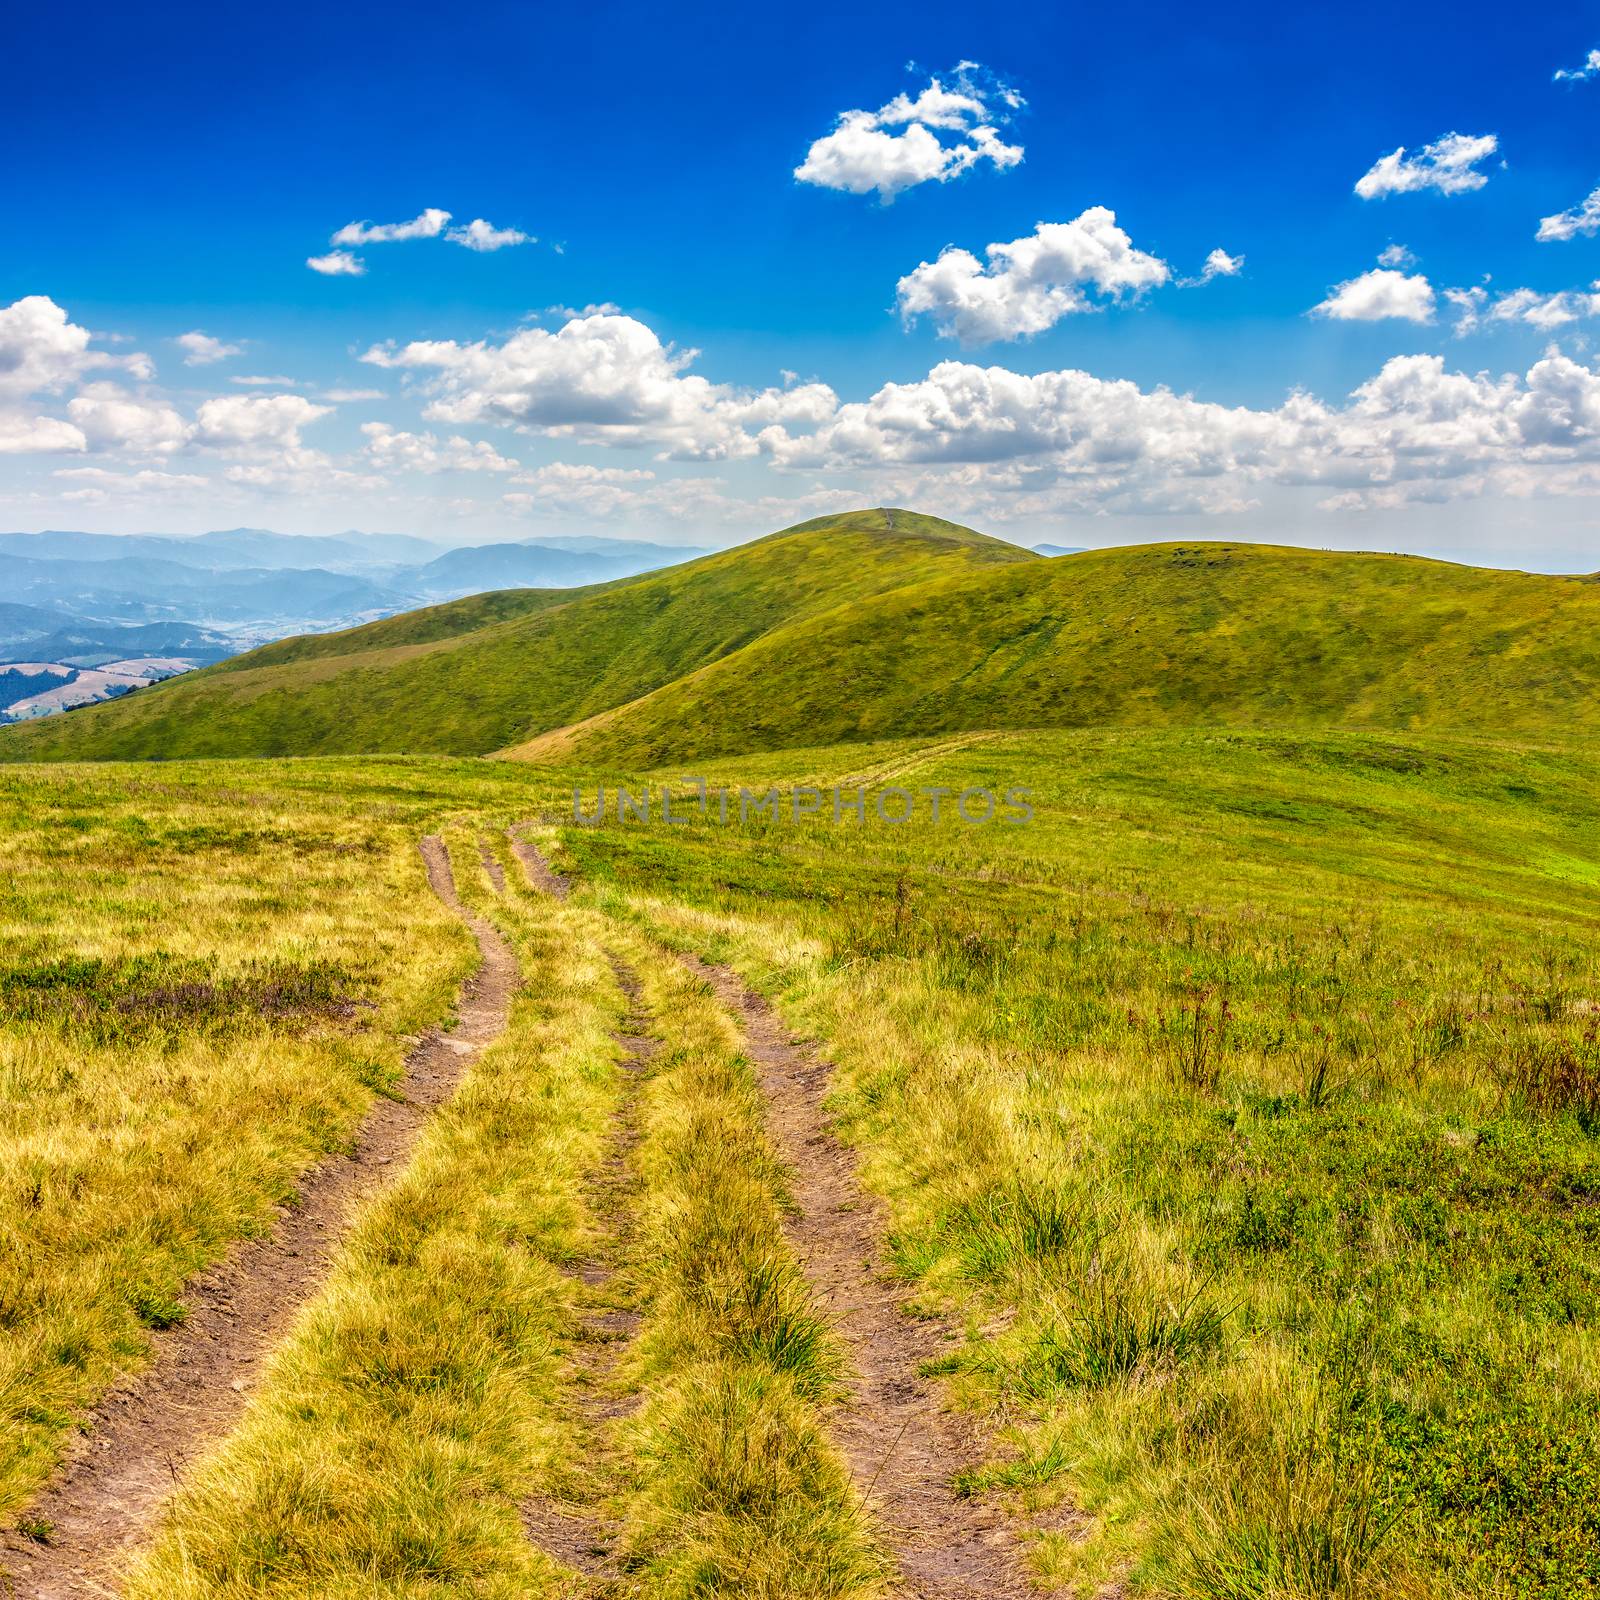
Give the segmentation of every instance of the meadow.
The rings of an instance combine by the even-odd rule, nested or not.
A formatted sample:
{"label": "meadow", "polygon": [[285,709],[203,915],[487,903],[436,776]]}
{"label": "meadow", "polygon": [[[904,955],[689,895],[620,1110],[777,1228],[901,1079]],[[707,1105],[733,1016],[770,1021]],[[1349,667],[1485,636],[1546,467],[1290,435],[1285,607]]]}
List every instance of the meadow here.
{"label": "meadow", "polygon": [[[228,1434],[189,1467],[151,1536],[113,1575],[130,1595],[726,1594],[870,1596],[894,1590],[894,1538],[852,1488],[835,1439],[849,1361],[785,1228],[792,1201],[735,1017],[670,957],[689,950],[742,972],[833,1065],[829,1107],[886,1222],[884,1266],[953,1331],[932,1377],[983,1445],[950,1474],[1010,1526],[1031,1579],[1051,1592],[1189,1597],[1600,1594],[1597,1466],[1600,1171],[1597,765],[1586,752],[1436,735],[1153,731],[1023,733],[814,750],[706,764],[713,783],[1031,789],[1028,827],[810,819],[575,825],[573,786],[681,783],[677,769],[650,776],[428,759],[7,768],[4,1160],[5,1512],[26,1544],[32,1497],[97,1395],[183,1318],[185,1283],[235,1237],[268,1227],[307,1164],[344,1144],[420,1028],[446,1020],[472,941],[427,889],[416,840],[441,831],[464,899],[512,942],[525,974],[508,1027],[428,1124],[408,1166],[364,1208]],[[519,820],[575,888],[559,902],[532,887],[504,831]]]}

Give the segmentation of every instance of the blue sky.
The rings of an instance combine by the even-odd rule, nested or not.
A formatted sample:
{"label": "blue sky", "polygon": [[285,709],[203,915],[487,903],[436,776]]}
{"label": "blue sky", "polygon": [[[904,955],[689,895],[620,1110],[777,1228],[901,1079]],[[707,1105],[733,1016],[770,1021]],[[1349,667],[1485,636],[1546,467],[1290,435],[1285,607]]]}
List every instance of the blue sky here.
{"label": "blue sky", "polygon": [[[577,530],[719,544],[852,503],[910,503],[1017,539],[1082,544],[1236,536],[1568,569],[1600,568],[1600,198],[1600,65],[1600,6],[1503,9],[1345,5],[1341,7],[873,8],[632,7],[79,9],[67,23],[36,11],[13,25],[0,80],[24,153],[0,177],[10,228],[0,260],[0,525],[184,531],[246,523],[317,533],[358,525],[464,542]],[[338,245],[334,233],[363,221],[417,236]],[[341,250],[362,272],[313,271]]]}

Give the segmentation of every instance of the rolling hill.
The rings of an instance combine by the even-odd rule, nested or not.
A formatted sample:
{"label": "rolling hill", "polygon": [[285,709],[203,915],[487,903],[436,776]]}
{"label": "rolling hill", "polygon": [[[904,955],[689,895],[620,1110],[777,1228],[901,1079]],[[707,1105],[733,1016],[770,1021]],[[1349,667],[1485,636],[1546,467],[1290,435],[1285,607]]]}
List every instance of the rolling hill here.
{"label": "rolling hill", "polygon": [[121,701],[0,736],[0,760],[384,752],[474,754],[631,767],[758,750],[995,728],[1231,724],[1356,727],[1545,735],[1600,726],[1600,581],[1470,568],[1415,558],[1222,543],[1154,545],[1044,558],[933,518],[883,509],[826,518],[675,568],[578,590],[521,590],[471,597],[336,634],[286,640]]}
{"label": "rolling hill", "polygon": [[710,755],[991,728],[1184,725],[1205,722],[1287,727],[1309,725],[1541,734],[1600,727],[1600,581],[1463,567],[1417,558],[1217,543],[1162,545],[1095,551],[930,582],[799,621],[636,702],[508,752],[519,757],[637,767]]}
{"label": "rolling hill", "polygon": [[96,759],[391,752],[485,754],[639,698],[798,620],[950,573],[1043,562],[1030,552],[943,521],[902,511],[877,510],[819,519],[741,547],[674,568],[585,589],[478,596],[333,635],[285,641],[109,704],[3,733],[0,759]]}

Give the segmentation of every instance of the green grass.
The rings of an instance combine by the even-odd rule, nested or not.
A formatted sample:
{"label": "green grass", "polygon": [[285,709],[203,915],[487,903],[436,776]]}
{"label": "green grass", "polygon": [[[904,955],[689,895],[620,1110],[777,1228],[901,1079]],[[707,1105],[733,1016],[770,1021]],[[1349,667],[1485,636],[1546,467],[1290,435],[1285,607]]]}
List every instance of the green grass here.
{"label": "green grass", "polygon": [[159,783],[149,775],[61,769],[8,769],[0,778],[0,1323],[0,1515],[14,1514],[47,1473],[76,1417],[118,1375],[143,1364],[151,1331],[182,1320],[185,1281],[241,1235],[264,1231],[302,1168],[347,1140],[374,1095],[393,1085],[409,1035],[445,1013],[471,960],[470,940],[427,889],[413,828],[406,826],[351,774],[344,793],[259,790],[237,773]]}
{"label": "green grass", "polygon": [[[839,1125],[888,1212],[892,1266],[964,1330],[940,1376],[990,1445],[962,1486],[1056,1527],[1029,1545],[1037,1572],[1070,1592],[1112,1583],[1169,1600],[1600,1597],[1600,1203],[1600,760],[1583,745],[1422,732],[1205,727],[999,733],[781,752],[706,762],[713,782],[1032,788],[1031,826],[919,825],[761,819],[564,826],[576,773],[533,765],[414,759],[19,768],[2,774],[9,976],[0,986],[2,1296],[7,1310],[8,1483],[17,1509],[75,1415],[181,1306],[184,1276],[268,1210],[298,1166],[344,1135],[412,1029],[442,1006],[466,951],[422,886],[415,835],[545,815],[580,891],[522,938],[542,980],[521,1054],[485,1060],[485,1099],[453,1107],[388,1220],[408,1249],[389,1262],[364,1221],[329,1292],[301,1324],[245,1426],[196,1478],[152,1569],[209,1593],[252,1592],[236,1563],[263,1560],[284,1592],[352,1593],[363,1561],[399,1594],[474,1554],[489,1586],[546,1582],[506,1509],[519,1493],[587,1481],[622,1524],[628,1576],[646,1594],[871,1591],[881,1553],[853,1515],[827,1438],[836,1350],[782,1244],[783,1183],[759,1130],[760,1103],[725,1016],[652,948],[660,940],[735,963],[835,1060]],[[605,1451],[579,1435],[564,1402],[572,1288],[552,1270],[614,1221],[582,1199],[613,1055],[561,1109],[530,1093],[618,1002],[596,942],[638,966],[664,1043],[637,1090],[636,1224],[622,1258],[645,1329],[621,1371],[646,1402]],[[426,1364],[434,1320],[472,1359],[427,1413],[372,1363],[370,1332]],[[332,1472],[331,1514],[279,1489],[313,1466]],[[397,1542],[426,1505],[435,1543]]]}
{"label": "green grass", "polygon": [[752,1067],[711,989],[639,938],[611,936],[640,975],[645,1001],[662,1036],[642,1090],[635,1164],[639,1175],[638,1215],[628,1260],[646,1315],[629,1366],[645,1402],[629,1431],[634,1475],[621,1504],[628,1565],[643,1594],[679,1600],[716,1593],[779,1600],[880,1594],[885,1566],[841,1462],[826,1436],[827,1407],[839,1395],[842,1355],[780,1230],[786,1198],[782,1174],[762,1127],[763,1105]]}
{"label": "green grass", "polygon": [[522,1534],[519,1503],[558,1475],[581,1447],[561,1355],[573,1332],[573,1286],[563,1272],[592,1226],[582,1198],[582,1177],[597,1158],[619,1085],[611,1037],[621,1002],[600,948],[575,938],[557,906],[525,895],[504,902],[487,894],[472,841],[456,837],[451,851],[465,894],[503,925],[526,970],[539,976],[516,996],[507,1033],[472,1066],[456,1095],[429,1123],[400,1183],[364,1211],[321,1291],[277,1353],[249,1412],[222,1449],[188,1479],[153,1550],[139,1563],[125,1593],[149,1600],[228,1595],[415,1597],[451,1591],[514,1600],[565,1592],[561,1569]]}
{"label": "green grass", "polygon": [[872,511],[819,520],[726,553],[598,588],[480,597],[317,640],[288,641],[103,705],[0,730],[0,760],[153,759],[383,752],[483,754],[631,700],[800,616],[953,569],[1038,560],[1025,551],[914,513]]}
{"label": "green grass", "polygon": [[1032,783],[1038,820],[1028,829],[772,823],[566,829],[567,862],[663,935],[737,963],[784,999],[795,1027],[827,1039],[839,1067],[843,1123],[891,1210],[898,1268],[969,1323],[969,1341],[947,1365],[957,1392],[1010,1425],[973,1492],[1021,1492],[1034,1505],[1065,1495],[1094,1514],[1086,1538],[1050,1534],[1035,1552],[1042,1574],[1088,1586],[1120,1576],[1153,1593],[1193,1597],[1437,1594],[1568,1597],[1600,1594],[1600,1526],[1592,1440],[1600,1413],[1600,1117],[1599,764],[1590,755],[1439,738],[1162,732],[1010,736],[921,758],[904,746],[809,752],[727,765],[711,775],[811,782],[866,772],[909,786]]}
{"label": "green grass", "polygon": [[568,736],[535,742],[527,753],[548,760],[635,767],[780,748],[991,729],[1042,727],[1245,725],[1440,729],[1559,737],[1600,722],[1600,582],[1493,571],[1410,558],[1215,543],[1117,549],[947,575],[800,619]]}

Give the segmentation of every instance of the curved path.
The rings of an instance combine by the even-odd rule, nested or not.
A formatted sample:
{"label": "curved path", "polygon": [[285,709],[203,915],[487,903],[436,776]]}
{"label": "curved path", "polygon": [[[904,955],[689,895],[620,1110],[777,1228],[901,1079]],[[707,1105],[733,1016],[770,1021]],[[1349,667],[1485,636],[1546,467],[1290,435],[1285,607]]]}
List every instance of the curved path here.
{"label": "curved path", "polygon": [[51,1525],[53,1543],[41,1546],[8,1534],[0,1560],[0,1590],[23,1600],[76,1600],[117,1594],[117,1578],[151,1529],[163,1501],[198,1454],[222,1437],[236,1423],[267,1355],[321,1284],[356,1209],[401,1170],[430,1112],[450,1096],[467,1064],[504,1030],[519,971],[510,947],[497,931],[460,904],[443,842],[430,835],[420,845],[432,890],[470,928],[480,948],[481,966],[462,988],[454,1030],[426,1034],[406,1058],[400,1099],[379,1099],[363,1122],[350,1154],[330,1157],[301,1175],[298,1205],[285,1209],[268,1237],[238,1242],[227,1257],[185,1290],[186,1321],[156,1338],[153,1364],[109,1393],[87,1417],[79,1446],[28,1514]]}

